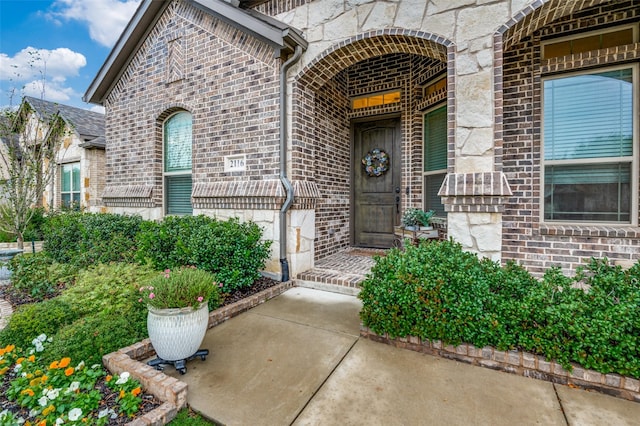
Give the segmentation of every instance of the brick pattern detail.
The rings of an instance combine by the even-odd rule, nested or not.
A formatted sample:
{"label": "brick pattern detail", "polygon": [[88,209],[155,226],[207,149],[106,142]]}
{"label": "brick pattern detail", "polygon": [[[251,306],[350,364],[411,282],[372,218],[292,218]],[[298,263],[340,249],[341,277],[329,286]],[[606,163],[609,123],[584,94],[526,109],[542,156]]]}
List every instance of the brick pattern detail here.
{"label": "brick pattern detail", "polygon": [[541,224],[541,134],[542,110],[541,79],[544,74],[590,68],[607,64],[637,62],[640,57],[640,45],[635,44],[545,60],[541,59],[540,48],[543,37],[568,35],[587,29],[591,30],[638,21],[640,14],[640,0],[623,2],[608,2],[601,7],[597,1],[534,3],[533,8],[526,17],[517,18],[493,39],[501,57],[496,74],[502,77],[494,83],[499,95],[496,110],[501,132],[496,132],[496,139],[502,139],[502,155],[497,161],[501,166],[514,194],[507,200],[503,216],[503,233],[502,260],[516,260],[534,274],[541,274],[550,266],[560,266],[565,274],[572,274],[578,265],[583,265],[592,257],[607,257],[614,263],[626,264],[640,260],[640,228],[631,226],[575,225]]}
{"label": "brick pattern detail", "polygon": [[171,83],[183,79],[184,69],[185,47],[183,38],[178,38],[168,42],[167,67],[167,83]]}
{"label": "brick pattern detail", "polygon": [[[155,356],[155,352],[149,338],[140,342],[103,356],[103,364],[112,374],[119,374],[125,371],[129,372],[133,378],[141,382],[143,388],[163,402],[161,406],[128,424],[130,425],[163,425],[168,423],[176,416],[177,412],[187,404],[187,384],[175,378],[168,376],[140,361]],[[281,283],[248,298],[209,313],[209,328],[213,327],[272,298],[277,296],[293,286],[291,282]]]}
{"label": "brick pattern detail", "polygon": [[[273,210],[281,208],[285,200],[286,196],[283,186],[279,180],[263,180],[261,181],[240,181],[209,183],[201,183],[194,185],[192,197],[194,208],[201,209],[240,209]],[[303,209],[313,209],[320,194],[314,182],[295,182],[293,184],[294,192],[294,208]]]}
{"label": "brick pattern detail", "polygon": [[152,198],[153,188],[152,186],[144,185],[126,185],[124,186],[106,186],[102,195],[103,202],[105,206],[121,206],[144,207],[154,207],[154,203]]}
{"label": "brick pattern detail", "polygon": [[[279,174],[279,78],[280,59],[275,58],[273,47],[198,9],[188,2],[173,0],[166,8],[127,66],[105,102],[107,135],[106,166],[106,192],[114,195],[104,200],[106,206],[143,207],[158,207],[163,205],[163,122],[171,114],[179,110],[191,112],[193,119],[193,163],[192,174],[194,186],[241,180],[247,181],[276,180]],[[245,172],[224,172],[224,156],[240,154],[246,155],[247,164]],[[142,185],[153,189],[150,198],[128,197],[112,188]],[[169,45],[178,41],[182,47],[173,47],[178,54],[182,48],[184,57],[180,65],[179,54],[169,60]],[[175,80],[180,72],[167,68],[170,63],[182,68],[182,78]],[[241,205],[247,206],[265,204],[253,199]],[[217,205],[212,201],[204,198],[201,205]],[[172,82],[167,84],[169,74]]]}
{"label": "brick pattern detail", "polygon": [[[316,222],[315,259],[318,260],[349,247],[351,243],[350,229],[351,167],[351,118],[375,117],[387,113],[395,113],[401,117],[402,148],[402,188],[410,187],[410,195],[403,197],[403,207],[421,204],[422,170],[422,111],[416,107],[428,105],[423,98],[423,85],[434,79],[453,63],[453,56],[447,56],[453,48],[452,44],[441,37],[422,32],[393,29],[387,29],[362,34],[333,46],[301,70],[294,80],[292,88],[293,101],[292,166],[291,176],[294,181],[315,181],[322,196],[316,207]],[[402,92],[402,103],[354,111],[350,110],[350,99],[355,96],[398,89]],[[449,99],[450,107],[454,107],[453,100]],[[453,93],[449,86],[449,97]]]}
{"label": "brick pattern detail", "polygon": [[457,346],[447,345],[438,340],[427,340],[412,336],[400,338],[394,338],[386,334],[380,335],[361,325],[360,336],[378,342],[401,348],[488,368],[518,375],[565,385],[572,385],[587,389],[595,390],[606,394],[631,401],[640,402],[640,381],[632,378],[613,374],[603,374],[596,371],[584,369],[578,365],[572,365],[572,372],[567,371],[559,364],[553,361],[547,361],[544,356],[518,351],[500,351],[490,347],[478,348],[469,344],[462,344]]}
{"label": "brick pattern detail", "polygon": [[288,11],[296,8],[305,4],[311,0],[270,0],[261,4],[253,9],[256,10],[266,15],[270,16],[274,16]]}
{"label": "brick pattern detail", "polygon": [[462,212],[495,213],[504,211],[504,205],[508,198],[512,193],[510,189],[505,174],[498,172],[485,173],[451,173],[446,176],[444,181],[438,194],[442,197],[443,203],[447,212]]}

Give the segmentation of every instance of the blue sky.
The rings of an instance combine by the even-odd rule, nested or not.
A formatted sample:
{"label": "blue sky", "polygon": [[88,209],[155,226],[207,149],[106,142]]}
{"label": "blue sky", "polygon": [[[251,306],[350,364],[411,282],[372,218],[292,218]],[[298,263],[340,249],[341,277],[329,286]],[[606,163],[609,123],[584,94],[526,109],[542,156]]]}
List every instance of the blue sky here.
{"label": "blue sky", "polygon": [[82,102],[82,96],[102,65],[123,29],[137,8],[140,0],[0,0],[0,107],[19,104],[23,94],[78,107],[102,111],[99,107]]}

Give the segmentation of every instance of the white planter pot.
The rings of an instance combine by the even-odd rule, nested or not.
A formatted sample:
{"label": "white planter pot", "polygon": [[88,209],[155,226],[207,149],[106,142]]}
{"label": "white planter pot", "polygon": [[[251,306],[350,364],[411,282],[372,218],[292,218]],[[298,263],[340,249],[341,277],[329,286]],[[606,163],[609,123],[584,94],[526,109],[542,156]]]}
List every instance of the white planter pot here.
{"label": "white planter pot", "polygon": [[147,325],[150,339],[158,357],[167,361],[173,361],[186,359],[195,354],[203,340],[207,328],[209,315],[207,303],[203,303],[197,311],[191,308],[173,309],[156,309],[149,306],[148,310]]}

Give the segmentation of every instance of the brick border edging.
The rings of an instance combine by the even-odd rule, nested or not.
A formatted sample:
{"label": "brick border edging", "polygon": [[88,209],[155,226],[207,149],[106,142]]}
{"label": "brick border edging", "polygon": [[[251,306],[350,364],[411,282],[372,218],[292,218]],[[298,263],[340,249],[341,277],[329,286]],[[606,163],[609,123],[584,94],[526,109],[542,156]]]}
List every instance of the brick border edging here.
{"label": "brick border edging", "polygon": [[464,343],[458,346],[444,345],[440,340],[425,340],[415,336],[400,338],[391,338],[388,334],[380,335],[361,325],[359,336],[378,342],[401,348],[423,353],[522,376],[564,385],[574,385],[581,388],[593,390],[616,397],[640,403],[640,380],[612,373],[606,374],[583,368],[577,364],[573,364],[573,372],[568,372],[559,364],[554,361],[549,361],[543,356],[521,351],[499,351],[492,347],[478,348],[470,344]]}
{"label": "brick border edging", "polygon": [[[187,384],[139,361],[154,356],[155,352],[148,338],[134,344],[103,356],[103,365],[113,374],[120,374],[125,371],[129,372],[135,379],[139,380],[145,390],[163,402],[161,406],[137,418],[127,425],[133,426],[154,425],[164,425],[174,418],[179,410],[186,406],[187,400]],[[276,285],[245,299],[210,312],[208,329],[218,325],[239,314],[259,305],[295,286],[291,280]]]}

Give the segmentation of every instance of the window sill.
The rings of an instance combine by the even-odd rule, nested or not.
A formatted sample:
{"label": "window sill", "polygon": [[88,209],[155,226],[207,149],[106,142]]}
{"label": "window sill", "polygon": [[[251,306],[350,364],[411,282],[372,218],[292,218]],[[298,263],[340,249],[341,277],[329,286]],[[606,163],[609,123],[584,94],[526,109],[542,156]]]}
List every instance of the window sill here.
{"label": "window sill", "polygon": [[640,238],[640,227],[629,225],[622,225],[618,226],[610,225],[592,225],[552,224],[540,224],[540,235],[561,236],[598,237],[617,238]]}

